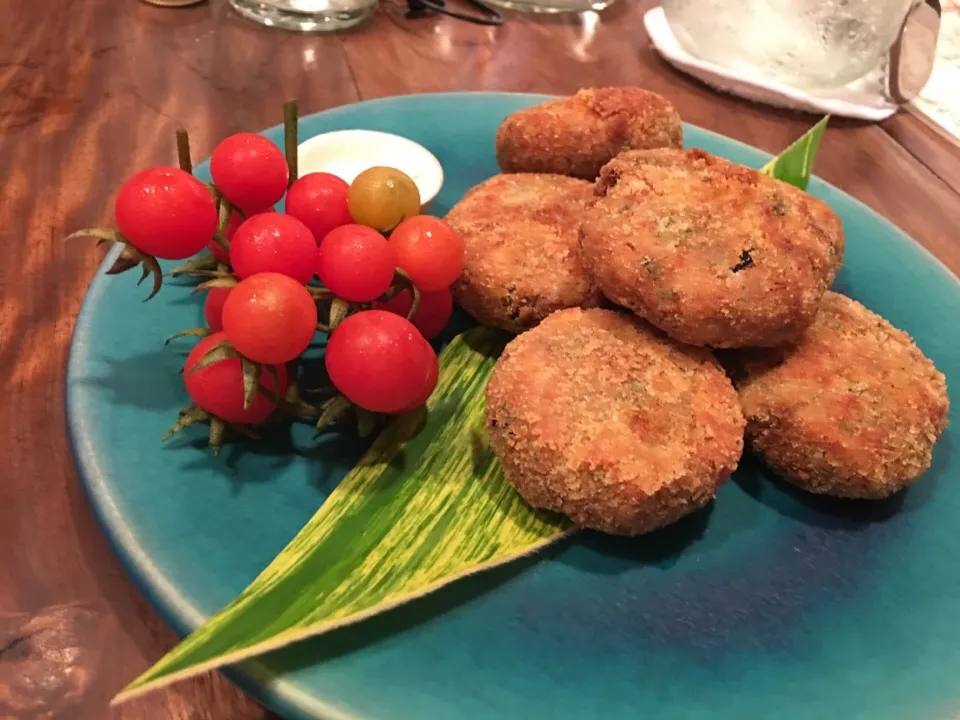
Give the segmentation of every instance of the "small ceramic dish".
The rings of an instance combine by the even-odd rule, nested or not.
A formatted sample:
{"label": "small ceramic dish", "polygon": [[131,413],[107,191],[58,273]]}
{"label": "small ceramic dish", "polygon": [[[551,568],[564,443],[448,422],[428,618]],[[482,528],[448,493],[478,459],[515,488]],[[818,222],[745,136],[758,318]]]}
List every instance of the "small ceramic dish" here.
{"label": "small ceramic dish", "polygon": [[370,130],[353,129],[329,132],[312,137],[298,146],[298,167],[300,175],[315,172],[326,172],[337,176],[349,183],[364,170],[376,166],[394,167],[409,175],[415,182],[420,193],[422,207],[425,211],[441,189],[444,179],[443,169],[436,157],[422,145],[400,135]]}

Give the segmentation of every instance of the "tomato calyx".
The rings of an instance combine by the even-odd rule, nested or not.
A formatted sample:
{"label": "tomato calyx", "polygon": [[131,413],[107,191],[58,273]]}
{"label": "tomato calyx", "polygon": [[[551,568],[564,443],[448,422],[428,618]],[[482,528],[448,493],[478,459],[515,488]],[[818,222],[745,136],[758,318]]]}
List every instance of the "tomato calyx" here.
{"label": "tomato calyx", "polygon": [[167,345],[174,340],[184,337],[195,337],[202,338],[212,334],[213,331],[207,327],[195,327],[182,330],[168,337],[164,340],[164,344]]}
{"label": "tomato calyx", "polygon": [[224,360],[231,359],[239,359],[241,363],[243,386],[243,409],[249,409],[261,388],[259,378],[264,368],[272,377],[275,384],[279,384],[276,376],[276,372],[272,365],[263,366],[241,355],[227,340],[223,340],[209,349],[194,367],[189,370],[190,374]]}
{"label": "tomato calyx", "polygon": [[212,254],[203,254],[188,260],[167,272],[165,276],[172,277],[178,277],[183,275],[196,277],[205,276],[211,272],[226,272],[226,266],[220,264]]}
{"label": "tomato calyx", "polygon": [[380,425],[384,416],[377,414],[355,405],[351,401],[341,394],[337,394],[327,400],[318,408],[319,412],[314,426],[318,434],[329,427],[339,422],[346,420],[348,415],[352,412],[354,418],[358,436],[362,438],[370,436]]}
{"label": "tomato calyx", "polygon": [[[261,373],[265,371],[271,378],[276,388],[281,384],[275,367],[269,365],[264,367],[240,355],[225,339],[209,348],[195,365],[185,372],[190,375],[225,360],[238,359],[241,364],[243,391],[243,406],[245,410],[250,408],[259,393],[265,395],[279,407],[282,401],[266,388],[260,386]],[[199,406],[196,402],[191,402],[179,412],[177,420],[169,429],[162,439],[166,441],[181,431],[199,423],[208,423],[210,427],[208,444],[215,456],[219,454],[229,431],[233,434],[259,440],[259,435],[251,426],[229,422]],[[181,337],[207,337],[214,333],[210,329],[197,327],[181,331],[166,339],[165,344]]]}
{"label": "tomato calyx", "polygon": [[163,275],[157,258],[141,251],[135,247],[117,230],[106,228],[87,228],[72,233],[64,239],[71,240],[83,237],[92,237],[97,239],[97,246],[107,244],[124,246],[121,253],[113,264],[105,273],[112,275],[120,274],[138,266],[142,266],[142,273],[138,285],[152,275],[153,281],[152,290],[145,300],[149,300],[155,296],[161,288]]}
{"label": "tomato calyx", "polygon": [[358,310],[361,306],[357,304],[351,304],[338,297],[334,297],[330,303],[327,323],[318,322],[317,329],[322,332],[329,334],[335,330],[349,314]]}
{"label": "tomato calyx", "polygon": [[[189,370],[190,374],[228,359],[237,359],[241,362],[244,396],[244,409],[249,409],[258,393],[262,395],[282,409],[293,415],[317,416],[319,411],[310,404],[300,400],[296,380],[291,380],[288,384],[287,393],[282,397],[260,384],[261,371],[266,371],[277,386],[278,382],[276,370],[273,365],[257,363],[241,355],[227,340],[223,340],[210,348],[196,364]],[[180,331],[164,339],[166,344],[183,337],[194,337],[205,338],[215,332],[207,327],[196,327]]]}
{"label": "tomato calyx", "polygon": [[[211,252],[191,258],[168,272],[166,276],[177,277],[185,275],[191,277],[235,277],[229,266],[219,261]],[[212,185],[207,184],[215,198],[218,210],[218,226],[211,240],[228,255],[230,247],[230,241],[227,231],[227,227],[233,214],[243,217],[242,213],[231,205],[228,200],[220,195]]]}
{"label": "tomato calyx", "polygon": [[210,423],[208,445],[214,454],[218,456],[227,437],[227,429],[234,434],[254,440],[260,440],[259,434],[248,426],[229,423],[199,407],[196,403],[191,402],[179,412],[178,418],[163,437],[161,441],[165,442],[184,429],[203,422]]}
{"label": "tomato calyx", "polygon": [[230,273],[222,273],[214,276],[210,279],[200,283],[193,289],[192,294],[196,294],[204,290],[219,289],[226,289],[234,287],[240,283],[239,279],[234,275]]}
{"label": "tomato calyx", "polygon": [[[359,437],[367,437],[381,427],[387,416],[369,411],[356,405],[329,385],[305,391],[308,397],[319,395],[324,399],[308,400],[301,397],[296,375],[297,360],[287,364],[287,372],[291,378],[282,396],[260,382],[261,372],[267,372],[277,385],[276,371],[273,365],[256,363],[242,356],[228,341],[224,340],[211,347],[187,373],[192,374],[226,360],[240,360],[242,373],[244,409],[250,408],[258,393],[276,406],[276,411],[296,421],[311,424],[318,434],[334,425],[347,423],[355,425]],[[179,412],[178,418],[163,437],[164,442],[186,428],[203,423],[210,424],[208,446],[216,456],[231,436],[242,436],[259,440],[255,427],[229,422],[191,402]],[[184,337],[205,338],[215,333],[208,327],[187,328],[165,339],[165,344]],[[332,389],[335,394],[328,396]]]}
{"label": "tomato calyx", "polygon": [[372,303],[349,303],[341,298],[337,297],[327,288],[307,286],[307,289],[318,302],[329,301],[330,305],[326,314],[328,319],[326,323],[318,323],[317,330],[328,334],[333,332],[349,315],[365,310],[371,309],[375,303],[382,303],[405,291],[409,291],[412,299],[410,308],[406,316],[408,320],[412,320],[419,307],[421,298],[419,291],[408,274],[400,268],[395,268],[395,279],[389,290],[378,298]]}
{"label": "tomato calyx", "polygon": [[238,208],[234,208],[232,204],[214,187],[212,190],[217,208],[218,214],[218,224],[212,240],[222,249],[229,254],[230,247],[230,241],[227,235],[226,230],[232,214],[237,213],[242,219],[244,216],[243,212]]}
{"label": "tomato calyx", "polygon": [[411,297],[411,306],[407,313],[406,318],[411,321],[416,314],[421,302],[421,296],[419,290],[407,272],[398,267],[395,270],[396,276],[402,281],[398,283],[396,281],[389,291],[377,300],[384,303],[405,290],[409,290]]}

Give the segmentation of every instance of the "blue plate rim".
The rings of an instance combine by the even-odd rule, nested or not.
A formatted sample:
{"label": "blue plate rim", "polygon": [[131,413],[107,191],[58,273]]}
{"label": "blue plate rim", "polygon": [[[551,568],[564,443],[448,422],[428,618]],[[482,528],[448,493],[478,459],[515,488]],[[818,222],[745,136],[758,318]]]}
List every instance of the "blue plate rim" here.
{"label": "blue plate rim", "polygon": [[[186,599],[156,566],[112,501],[95,453],[90,445],[83,442],[81,400],[77,393],[77,383],[71,381],[82,374],[83,347],[91,325],[92,309],[105,287],[104,271],[116,260],[123,248],[114,247],[107,254],[95,274],[82,301],[68,349],[65,390],[66,424],[69,444],[78,476],[94,516],[126,573],[136,587],[169,626],[182,637],[201,625],[207,618]],[[303,690],[295,682],[269,676],[254,659],[225,671],[226,675],[246,692],[282,717],[330,720],[359,720],[355,717]],[[872,215],[929,262],[954,284],[960,284],[960,279],[929,250],[888,219],[853,196],[814,175],[811,180],[811,187],[842,195],[861,212]],[[373,106],[403,102],[411,98],[421,100],[454,96],[488,97],[492,99],[522,96],[527,99],[548,101],[559,96],[545,94],[484,91],[412,94],[362,100],[304,116],[335,116],[361,104]],[[725,135],[684,122],[684,127],[738,146],[765,161],[771,154]],[[263,133],[279,130],[279,124],[258,132]]]}

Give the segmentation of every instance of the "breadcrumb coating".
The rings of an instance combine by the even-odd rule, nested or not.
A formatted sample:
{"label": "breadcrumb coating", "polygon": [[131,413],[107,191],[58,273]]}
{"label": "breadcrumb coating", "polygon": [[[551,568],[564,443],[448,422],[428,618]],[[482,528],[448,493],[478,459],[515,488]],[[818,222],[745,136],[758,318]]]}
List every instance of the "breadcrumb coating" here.
{"label": "breadcrumb coating", "polygon": [[491,446],[503,465],[505,476],[531,506],[563,513],[579,525],[614,534],[636,535],[667,525],[707,504],[738,465],[743,446],[744,421],[733,386],[709,351],[676,344],[630,314],[600,309],[568,309],[552,314],[536,328],[511,340],[497,365],[486,389],[488,430]]}
{"label": "breadcrumb coating", "polygon": [[670,102],[658,94],[635,87],[611,87],[581,90],[573,96],[558,99],[513,113],[504,120],[497,133],[495,147],[497,161],[503,172],[553,173],[594,180],[604,164],[624,150],[682,146],[682,128],[679,115]]}
{"label": "breadcrumb coating", "polygon": [[842,262],[844,243],[841,221],[825,203],[789,185],[700,150],[659,150],[625,152],[604,167],[596,185],[597,200],[587,212],[581,230],[581,253],[585,267],[609,299],[637,313],[682,343],[723,348],[776,345],[797,338],[814,319],[822,295],[832,282]]}
{"label": "breadcrumb coating", "polygon": [[480,323],[519,333],[534,326],[553,311],[569,307],[598,305],[602,298],[599,290],[585,273],[578,249],[578,227],[587,204],[592,201],[592,185],[584,181],[557,175],[529,174],[497,175],[470,190],[445,218],[464,237],[466,266],[451,289],[457,302]]}
{"label": "breadcrumb coating", "polygon": [[741,404],[748,421],[747,436],[754,450],[779,474],[792,483],[811,492],[850,498],[878,499],[888,497],[914,482],[931,464],[932,447],[947,426],[949,403],[945,378],[913,342],[910,336],[852,299],[830,291],[824,296],[817,319],[796,344],[778,351],[744,353],[740,359],[744,377],[738,381]]}

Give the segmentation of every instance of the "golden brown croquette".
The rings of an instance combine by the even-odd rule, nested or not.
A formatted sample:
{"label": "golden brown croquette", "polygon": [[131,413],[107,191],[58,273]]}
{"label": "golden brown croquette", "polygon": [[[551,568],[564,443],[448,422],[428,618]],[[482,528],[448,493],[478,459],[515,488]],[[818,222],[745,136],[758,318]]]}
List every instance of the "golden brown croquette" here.
{"label": "golden brown croquette", "polygon": [[499,361],[486,388],[488,431],[492,448],[500,460],[506,477],[531,506],[563,513],[579,525],[614,534],[636,535],[667,525],[707,504],[736,467],[743,448],[744,420],[732,385],[709,351],[676,344],[631,314],[599,309],[568,309],[552,314],[536,328],[511,340]]}
{"label": "golden brown croquette", "polygon": [[498,164],[503,172],[553,173],[594,180],[604,164],[624,150],[682,146],[682,129],[679,115],[669,101],[658,94],[634,87],[613,87],[581,90],[575,95],[554,100],[513,113],[503,121],[496,136],[495,147]]}
{"label": "golden brown croquette", "polygon": [[592,200],[592,185],[584,181],[556,175],[513,174],[496,176],[471,189],[445,218],[462,235],[465,245],[465,264],[463,272],[451,289],[457,302],[480,323],[516,332],[533,327],[553,311],[568,307],[598,305],[603,298],[584,270],[578,252],[578,226],[587,203]]}
{"label": "golden brown croquette", "polygon": [[700,150],[660,150],[624,152],[604,167],[596,185],[596,203],[587,211],[581,230],[581,254],[587,270],[610,300],[637,313],[681,342],[723,348],[776,345],[795,338],[814,320],[821,295],[834,279],[842,260],[844,244],[841,221],[826,204],[792,186]]}
{"label": "golden brown croquette", "polygon": [[748,421],[747,434],[753,448],[773,470],[792,483],[811,492],[843,497],[877,499],[890,496],[915,481],[931,464],[931,449],[946,426],[949,406],[945,378],[907,335],[856,301],[830,291],[824,295],[816,320],[796,344],[779,350],[744,352],[742,357],[744,377],[738,381],[741,404]]}

